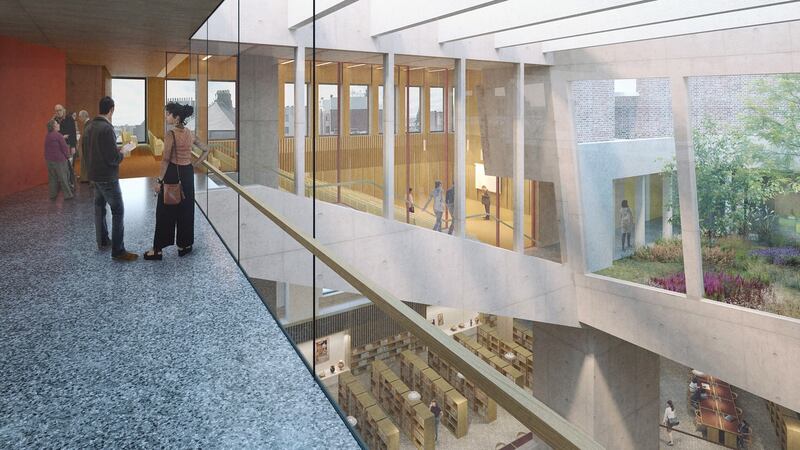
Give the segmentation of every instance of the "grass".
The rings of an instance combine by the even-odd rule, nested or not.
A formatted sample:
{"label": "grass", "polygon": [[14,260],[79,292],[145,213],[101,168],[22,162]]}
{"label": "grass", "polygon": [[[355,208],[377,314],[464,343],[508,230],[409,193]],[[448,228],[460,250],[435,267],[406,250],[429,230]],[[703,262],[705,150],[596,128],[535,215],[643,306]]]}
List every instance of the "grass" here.
{"label": "grass", "polygon": [[[704,270],[728,273],[750,279],[755,278],[770,284],[774,291],[774,299],[766,304],[766,311],[786,316],[800,319],[800,271],[797,267],[774,265],[761,258],[751,256],[750,251],[763,247],[735,237],[720,238],[710,246],[733,252],[734,258],[725,264],[714,264],[704,260]],[[644,259],[633,256],[614,261],[613,265],[597,272],[597,274],[637,283],[649,285],[651,278],[668,276],[683,270],[682,262],[661,262]],[[639,251],[639,255],[649,255]]]}

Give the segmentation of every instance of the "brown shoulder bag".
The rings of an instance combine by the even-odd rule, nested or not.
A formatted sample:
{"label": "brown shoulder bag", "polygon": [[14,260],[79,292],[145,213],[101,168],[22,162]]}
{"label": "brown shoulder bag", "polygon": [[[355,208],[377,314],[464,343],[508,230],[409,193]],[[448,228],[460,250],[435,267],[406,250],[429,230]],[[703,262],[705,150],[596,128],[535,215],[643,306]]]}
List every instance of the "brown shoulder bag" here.
{"label": "brown shoulder bag", "polygon": [[180,177],[180,170],[177,164],[172,162],[173,158],[176,154],[177,150],[176,137],[173,130],[170,131],[173,137],[173,142],[170,160],[170,164],[175,164],[177,176],[178,176],[178,182],[174,184],[164,182],[162,187],[164,205],[178,205],[184,198]]}

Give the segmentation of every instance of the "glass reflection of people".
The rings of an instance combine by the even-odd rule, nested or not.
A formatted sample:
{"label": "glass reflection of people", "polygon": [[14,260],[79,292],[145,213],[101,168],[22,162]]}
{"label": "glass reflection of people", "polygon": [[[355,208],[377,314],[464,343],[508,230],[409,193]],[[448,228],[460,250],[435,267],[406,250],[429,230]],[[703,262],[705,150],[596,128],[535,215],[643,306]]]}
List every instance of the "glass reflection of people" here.
{"label": "glass reflection of people", "polygon": [[481,188],[481,203],[483,204],[485,211],[485,215],[484,219],[489,221],[490,217],[491,198],[487,186],[483,185]]}
{"label": "glass reflection of people", "polygon": [[452,235],[454,231],[455,217],[454,191],[454,185],[450,185],[452,186],[446,191],[445,196],[445,201],[450,217],[450,225],[448,230],[448,234]]}
{"label": "glass reflection of people", "polygon": [[408,188],[406,199],[406,206],[409,217],[409,222],[416,225],[415,218],[415,214],[414,199],[412,191],[412,188]]}
{"label": "glass reflection of people", "polygon": [[626,244],[628,249],[631,249],[631,235],[634,224],[633,214],[628,205],[628,200],[622,200],[621,207],[619,211],[619,220],[622,233],[622,252],[626,251]]}
{"label": "glass reflection of people", "polygon": [[436,219],[433,228],[434,231],[441,231],[442,223],[442,218],[444,211],[444,199],[441,185],[441,181],[437,180],[435,182],[435,186],[424,206],[422,210],[426,210],[432,199],[433,201],[433,206],[434,214]]}

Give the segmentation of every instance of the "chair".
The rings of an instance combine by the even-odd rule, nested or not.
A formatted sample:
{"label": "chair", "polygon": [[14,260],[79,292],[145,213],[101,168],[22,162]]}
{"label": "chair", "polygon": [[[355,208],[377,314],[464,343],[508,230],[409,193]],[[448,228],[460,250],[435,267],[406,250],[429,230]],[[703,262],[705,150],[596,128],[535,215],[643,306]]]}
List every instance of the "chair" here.
{"label": "chair", "polygon": [[736,411],[737,417],[741,419],[743,416],[743,411],[740,407],[736,407],[735,409]]}
{"label": "chair", "polygon": [[495,446],[495,450],[499,450],[505,447],[508,444],[506,444],[502,442],[498,442]]}
{"label": "chair", "polygon": [[526,434],[527,436],[527,432],[518,432],[516,436],[517,439],[524,437]]}
{"label": "chair", "polygon": [[731,390],[731,395],[733,400],[736,401],[738,397],[738,394],[735,392]]}

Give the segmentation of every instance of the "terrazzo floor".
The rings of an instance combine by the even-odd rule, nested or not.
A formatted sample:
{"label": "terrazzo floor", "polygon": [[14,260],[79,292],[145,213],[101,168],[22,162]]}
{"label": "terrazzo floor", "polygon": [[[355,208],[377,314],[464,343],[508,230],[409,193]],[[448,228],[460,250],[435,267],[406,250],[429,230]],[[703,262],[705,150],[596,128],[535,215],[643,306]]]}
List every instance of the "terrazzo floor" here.
{"label": "terrazzo floor", "polygon": [[[177,258],[175,247],[166,250],[164,261],[117,262],[94,245],[92,192],[82,184],[74,201],[48,200],[46,185],[0,199],[0,378],[0,448],[200,448],[339,449],[360,448],[199,210],[195,214],[195,252],[184,258]],[[151,246],[155,201],[147,178],[121,181],[125,204],[125,240],[128,250],[140,253]]]}

